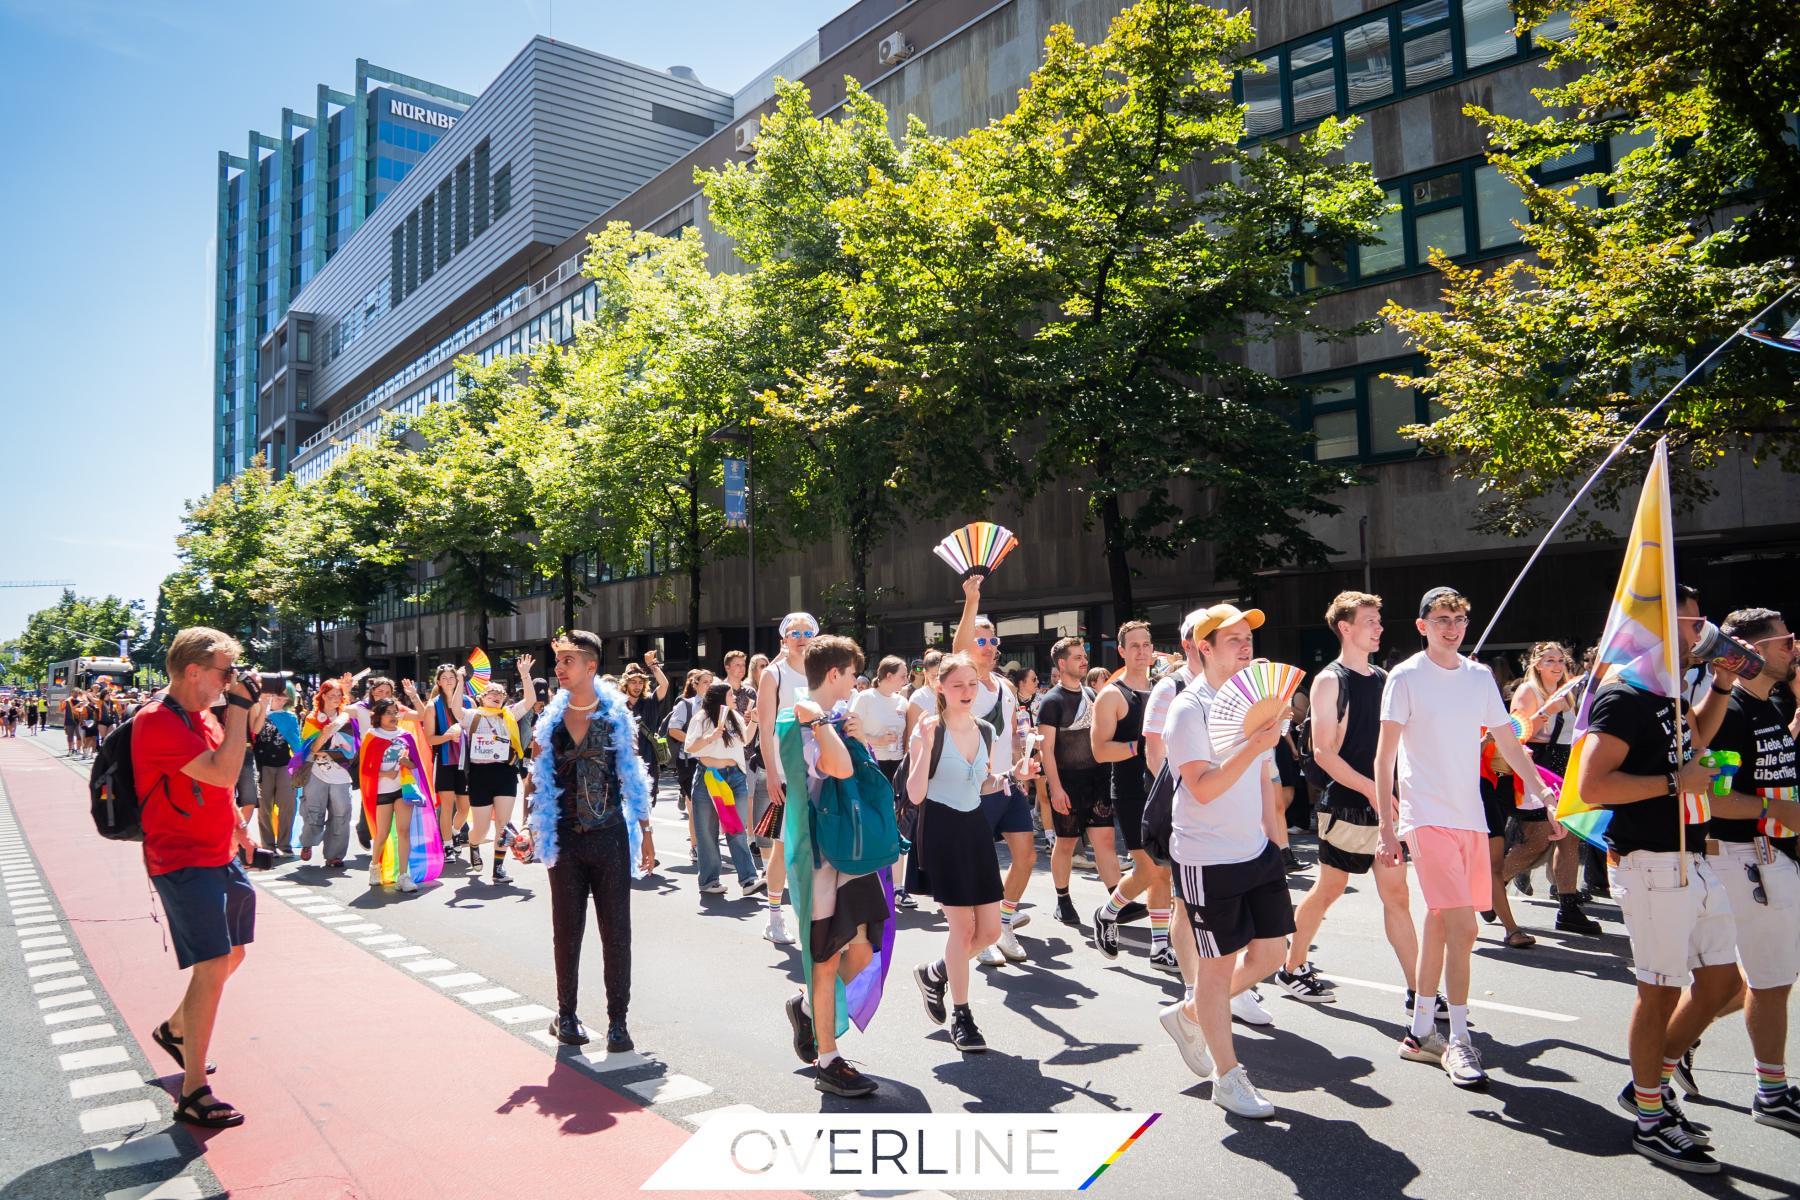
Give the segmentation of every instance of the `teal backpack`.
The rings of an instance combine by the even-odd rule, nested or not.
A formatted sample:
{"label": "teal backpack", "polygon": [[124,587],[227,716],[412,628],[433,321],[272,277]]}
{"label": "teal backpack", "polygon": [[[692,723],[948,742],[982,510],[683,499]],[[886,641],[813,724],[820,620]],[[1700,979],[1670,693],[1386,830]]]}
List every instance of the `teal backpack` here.
{"label": "teal backpack", "polygon": [[891,867],[908,847],[897,828],[894,790],[866,747],[858,740],[845,738],[855,768],[851,778],[823,780],[818,797],[810,802],[815,868],[827,861],[845,875],[861,875]]}

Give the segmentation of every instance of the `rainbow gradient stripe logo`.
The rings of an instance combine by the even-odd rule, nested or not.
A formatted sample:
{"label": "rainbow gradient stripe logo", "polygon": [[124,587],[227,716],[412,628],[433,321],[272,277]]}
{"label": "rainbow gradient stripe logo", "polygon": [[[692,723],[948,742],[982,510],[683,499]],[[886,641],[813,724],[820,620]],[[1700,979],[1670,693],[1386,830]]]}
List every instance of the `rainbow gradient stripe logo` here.
{"label": "rainbow gradient stripe logo", "polygon": [[1152,1114],[1080,1185],[1078,1190],[1085,1191],[1127,1152],[1131,1147],[1160,1116],[1160,1111]]}

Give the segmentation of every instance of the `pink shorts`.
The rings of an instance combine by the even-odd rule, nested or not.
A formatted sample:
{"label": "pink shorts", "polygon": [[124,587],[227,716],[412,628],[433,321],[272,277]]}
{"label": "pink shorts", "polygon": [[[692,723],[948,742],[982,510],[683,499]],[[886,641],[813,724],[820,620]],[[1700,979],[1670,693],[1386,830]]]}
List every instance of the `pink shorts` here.
{"label": "pink shorts", "polygon": [[1486,832],[1430,826],[1414,828],[1406,839],[1416,877],[1429,909],[1437,910],[1469,907],[1481,912],[1492,907],[1492,872],[1489,856],[1489,840]]}

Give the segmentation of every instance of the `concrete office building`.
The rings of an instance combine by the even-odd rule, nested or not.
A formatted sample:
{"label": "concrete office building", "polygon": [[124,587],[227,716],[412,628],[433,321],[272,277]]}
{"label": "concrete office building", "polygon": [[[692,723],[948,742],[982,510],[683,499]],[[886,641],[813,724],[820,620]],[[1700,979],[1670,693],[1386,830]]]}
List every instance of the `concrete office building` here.
{"label": "concrete office building", "polygon": [[[1517,116],[1538,111],[1530,89],[1550,81],[1533,36],[1516,36],[1505,0],[1255,0],[1256,52],[1271,68],[1240,83],[1253,139],[1286,138],[1328,114],[1359,114],[1365,124],[1349,153],[1369,162],[1397,205],[1383,244],[1303,268],[1301,283],[1319,290],[1322,314],[1344,326],[1374,315],[1390,296],[1417,308],[1436,305],[1440,282],[1424,261],[1432,245],[1467,263],[1518,254],[1518,197],[1482,160],[1483,134],[1461,111],[1471,101]],[[954,135],[1007,112],[1038,62],[1051,24],[1067,22],[1085,42],[1102,38],[1121,0],[861,0],[739,91],[717,130],[545,250],[529,285],[504,296],[489,288],[415,340],[445,339],[395,383],[354,402],[337,386],[328,426],[294,460],[303,474],[331,456],[330,441],[366,436],[385,408],[416,404],[425,387],[446,388],[448,346],[489,356],[568,336],[592,298],[575,271],[588,232],[617,219],[662,234],[698,227],[719,270],[740,267],[727,240],[711,228],[693,170],[747,157],[746,139],[771,103],[775,75],[802,78],[822,114],[840,103],[846,74],[887,107],[896,131],[915,113],[935,132]],[[1417,363],[1391,328],[1332,345],[1291,337],[1252,349],[1254,365],[1305,386],[1299,418],[1316,436],[1319,456],[1363,463],[1371,483],[1337,497],[1345,512],[1313,526],[1337,552],[1328,568],[1278,571],[1252,581],[1219,580],[1207,543],[1171,561],[1139,560],[1136,592],[1162,644],[1172,644],[1181,611],[1226,597],[1259,602],[1271,615],[1261,639],[1266,652],[1315,666],[1335,647],[1320,618],[1336,590],[1366,585],[1389,596],[1389,645],[1411,650],[1410,608],[1427,586],[1450,581],[1476,599],[1478,620],[1497,603],[1530,547],[1468,530],[1476,491],[1399,436],[1399,427],[1429,415],[1422,398],[1380,377]],[[1003,659],[1043,665],[1056,637],[1083,631],[1104,662],[1116,624],[1097,532],[1085,529],[1083,496],[1063,487],[1021,506],[1003,499],[984,513],[1016,530],[1023,544],[986,588],[1004,642]],[[674,666],[745,644],[746,570],[741,558],[705,568],[701,646],[687,645],[683,605],[657,596],[659,562],[650,557],[626,573],[586,563],[587,601],[578,622],[606,636],[608,670],[657,644]],[[1800,529],[1800,499],[1774,470],[1742,460],[1714,473],[1719,496],[1679,521],[1684,572],[1705,580],[1713,609],[1753,597],[1764,555],[1792,551]],[[908,654],[944,641],[961,599],[956,579],[928,550],[946,530],[936,525],[908,529],[881,548],[869,584],[883,591],[870,650]],[[1617,548],[1578,542],[1557,547],[1526,583],[1495,640],[1503,649],[1548,636],[1590,642],[1599,632],[1617,563]],[[832,585],[849,575],[842,544],[820,544],[758,565],[758,649],[773,649],[775,615],[797,608],[821,609]],[[409,667],[415,655],[455,654],[474,639],[474,617],[392,598],[377,613],[388,653]],[[496,648],[541,644],[560,619],[542,584],[520,582],[517,615],[492,621]],[[1602,144],[1554,165],[1548,178],[1567,178],[1627,148]],[[350,630],[340,631],[333,652],[347,660],[355,652]]]}
{"label": "concrete office building", "polygon": [[219,152],[215,282],[213,482],[222,482],[248,466],[257,449],[256,401],[257,345],[298,294],[475,98],[464,93],[358,60],[353,91],[345,94],[320,83],[311,112],[283,109],[277,136],[250,131],[244,156]]}

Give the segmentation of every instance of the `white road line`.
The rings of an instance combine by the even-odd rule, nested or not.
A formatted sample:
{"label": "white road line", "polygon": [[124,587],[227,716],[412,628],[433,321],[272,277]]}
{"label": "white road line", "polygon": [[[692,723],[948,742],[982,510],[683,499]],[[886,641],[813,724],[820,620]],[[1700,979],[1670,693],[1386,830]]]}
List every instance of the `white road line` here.
{"label": "white road line", "polygon": [[395,959],[421,954],[430,954],[431,952],[428,948],[419,946],[404,946],[403,947],[383,948],[378,951],[384,958]]}
{"label": "white road line", "polygon": [[407,941],[403,934],[384,932],[367,936],[358,937],[357,939],[360,944],[371,946],[386,945]]}
{"label": "white road line", "polygon": [[[1468,1007],[1503,1012],[1559,1022],[1570,1023],[1578,1021],[1580,1017],[1550,1011],[1471,999]],[[1403,995],[1406,989],[1402,986],[1343,977],[1334,974],[1329,977],[1332,982],[1350,985]]]}
{"label": "white road line", "polygon": [[682,1119],[697,1127],[716,1117],[744,1115],[761,1115],[763,1111],[754,1105],[746,1104],[733,1104],[692,1114]]}
{"label": "white road line", "polygon": [[141,1076],[134,1070],[99,1074],[75,1079],[68,1083],[72,1099],[82,1099],[129,1090],[146,1086]]}
{"label": "white road line", "polygon": [[76,1003],[95,1000],[95,993],[90,990],[76,991],[63,994],[53,994],[38,1001],[40,1010],[46,1010]]}
{"label": "white road line", "polygon": [[713,1091],[712,1087],[690,1076],[675,1074],[622,1085],[622,1090],[632,1093],[649,1105],[663,1104],[709,1094]]}
{"label": "white road line", "polygon": [[343,913],[336,915],[320,917],[320,923],[328,925],[338,925],[348,922],[358,922],[362,920],[361,914],[353,913]]}
{"label": "white road line", "polygon": [[169,1133],[160,1133],[146,1138],[106,1143],[89,1150],[95,1170],[105,1170],[144,1165],[181,1156],[181,1152]]}
{"label": "white road line", "polygon": [[42,1014],[45,1025],[67,1024],[74,1021],[98,1019],[106,1016],[105,1009],[97,1004],[60,1011],[51,1011]]}
{"label": "white road line", "polygon": [[112,1024],[102,1024],[55,1032],[51,1036],[51,1043],[57,1045],[65,1045],[114,1037],[118,1034]]}
{"label": "white road line", "polygon": [[128,1052],[121,1047],[105,1047],[62,1054],[59,1058],[59,1066],[65,1071],[83,1070],[95,1067],[112,1065],[129,1062]]}
{"label": "white road line", "polygon": [[502,987],[489,987],[455,994],[455,999],[471,1005],[482,1005],[518,999],[518,993]]}
{"label": "white road line", "polygon": [[28,977],[35,978],[70,971],[79,971],[81,968],[79,963],[71,961],[45,963],[28,967],[27,972]]}
{"label": "white road line", "polygon": [[430,981],[441,988],[445,989],[470,986],[488,982],[484,976],[470,972],[459,972],[446,975],[433,976]]}
{"label": "white road line", "polygon": [[52,936],[33,937],[20,941],[19,945],[21,950],[30,950],[68,944],[68,938],[64,935],[59,934]]}
{"label": "white road line", "polygon": [[191,1176],[177,1176],[161,1182],[114,1190],[106,1193],[105,1200],[203,1200],[200,1182]]}
{"label": "white road line", "polygon": [[509,1025],[517,1024],[554,1017],[555,1011],[541,1005],[529,1004],[520,1006],[488,1011],[489,1015]]}
{"label": "white road line", "polygon": [[74,953],[73,948],[66,948],[30,951],[23,954],[24,961],[28,963],[38,963],[56,959],[72,958]]}
{"label": "white road line", "polygon": [[356,924],[344,925],[337,928],[335,932],[348,935],[353,934],[373,933],[381,931],[383,927],[376,923],[364,921]]}
{"label": "white road line", "polygon": [[161,1125],[163,1119],[161,1111],[155,1103],[149,1100],[137,1100],[86,1110],[79,1115],[80,1125],[84,1133],[96,1133],[135,1126]]}
{"label": "white road line", "polygon": [[434,957],[426,959],[412,961],[400,964],[410,971],[417,973],[421,973],[452,969],[459,965],[448,959]]}
{"label": "white road line", "polygon": [[315,916],[325,913],[343,911],[343,906],[335,903],[325,902],[303,905],[295,904],[296,910]]}
{"label": "white road line", "polygon": [[88,986],[88,982],[85,978],[77,975],[48,980],[33,985],[34,993],[41,994],[59,991],[71,988]]}

